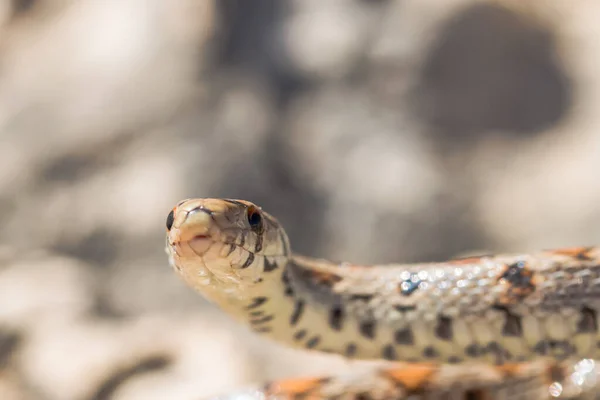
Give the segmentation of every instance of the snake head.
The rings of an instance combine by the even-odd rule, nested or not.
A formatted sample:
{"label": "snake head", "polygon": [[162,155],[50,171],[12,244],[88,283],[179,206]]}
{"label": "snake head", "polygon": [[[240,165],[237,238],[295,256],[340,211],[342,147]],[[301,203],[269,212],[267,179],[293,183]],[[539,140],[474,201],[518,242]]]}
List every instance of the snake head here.
{"label": "snake head", "polygon": [[207,199],[189,199],[181,202],[168,214],[167,221],[166,250],[171,264],[187,283],[210,297],[210,292],[218,291],[220,296],[224,292],[230,295],[234,295],[246,292],[248,287],[260,284],[275,276],[274,271],[285,265],[289,257],[289,243],[288,238],[276,219],[251,202],[239,200],[205,198]]}

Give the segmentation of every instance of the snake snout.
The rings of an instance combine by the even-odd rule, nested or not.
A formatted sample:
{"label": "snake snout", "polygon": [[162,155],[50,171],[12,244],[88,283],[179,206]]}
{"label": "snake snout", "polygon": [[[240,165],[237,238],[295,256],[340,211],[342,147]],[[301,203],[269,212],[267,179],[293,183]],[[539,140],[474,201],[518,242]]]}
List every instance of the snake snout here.
{"label": "snake snout", "polygon": [[213,243],[209,236],[203,235],[197,235],[188,242],[189,246],[193,249],[195,253],[199,255],[203,255],[209,250]]}

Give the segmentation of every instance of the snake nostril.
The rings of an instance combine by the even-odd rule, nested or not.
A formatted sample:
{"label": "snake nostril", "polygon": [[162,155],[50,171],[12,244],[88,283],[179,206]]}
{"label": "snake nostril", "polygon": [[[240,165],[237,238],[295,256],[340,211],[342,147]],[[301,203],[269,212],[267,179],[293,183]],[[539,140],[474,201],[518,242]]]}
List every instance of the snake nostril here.
{"label": "snake nostril", "polygon": [[171,210],[167,217],[166,224],[167,230],[169,230],[172,228],[174,221],[174,210]]}

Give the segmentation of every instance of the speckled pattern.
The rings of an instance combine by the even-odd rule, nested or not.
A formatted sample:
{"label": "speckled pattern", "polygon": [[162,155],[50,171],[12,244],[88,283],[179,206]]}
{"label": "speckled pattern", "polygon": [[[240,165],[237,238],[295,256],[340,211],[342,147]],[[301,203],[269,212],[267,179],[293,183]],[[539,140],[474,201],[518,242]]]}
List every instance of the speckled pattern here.
{"label": "speckled pattern", "polygon": [[[598,330],[597,313],[600,308],[600,251],[596,246],[543,251],[539,253],[473,257],[440,263],[371,266],[329,262],[293,254],[284,230],[274,218],[249,201],[224,199],[192,199],[179,202],[167,219],[167,250],[171,264],[187,283],[254,331],[294,347],[339,354],[354,359],[380,359],[399,362],[426,363],[429,373],[414,381],[415,367],[400,367],[374,373],[360,380],[372,391],[389,387],[383,397],[371,393],[368,397],[364,390],[342,385],[344,393],[357,395],[352,398],[404,398],[410,394],[432,399],[447,392],[460,398],[479,399],[536,399],[546,395],[553,380],[544,368],[534,371],[532,362],[547,366],[597,357]],[[323,377],[284,385],[276,382],[265,388],[265,393],[301,391],[306,398],[330,398],[340,394],[339,380]],[[455,379],[449,379],[439,365],[455,364]],[[493,379],[484,379],[485,371],[495,374]]]}

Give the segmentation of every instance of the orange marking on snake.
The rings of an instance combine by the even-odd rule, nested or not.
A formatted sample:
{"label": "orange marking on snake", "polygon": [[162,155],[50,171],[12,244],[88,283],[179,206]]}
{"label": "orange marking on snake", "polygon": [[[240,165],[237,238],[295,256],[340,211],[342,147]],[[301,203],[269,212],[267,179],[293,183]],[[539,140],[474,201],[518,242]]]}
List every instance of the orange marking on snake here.
{"label": "orange marking on snake", "polygon": [[592,247],[573,247],[569,248],[565,248],[561,249],[549,250],[549,252],[554,254],[567,256],[581,260],[593,260],[593,257],[589,256],[589,252],[594,249]]}
{"label": "orange marking on snake", "polygon": [[[286,398],[294,398],[294,396],[309,395],[311,391],[316,390],[329,380],[326,378],[322,378],[316,377],[314,378],[295,378],[279,380],[268,385],[265,391],[270,395],[275,396],[288,396]],[[307,397],[302,397],[307,400],[312,399],[318,399],[319,397],[315,395]]]}
{"label": "orange marking on snake", "polygon": [[447,264],[456,265],[462,265],[475,264],[481,262],[483,256],[479,256],[475,257],[461,258],[447,261]]}
{"label": "orange marking on snake", "polygon": [[513,264],[507,265],[505,270],[497,279],[498,282],[504,284],[506,287],[506,291],[499,296],[499,305],[512,305],[517,303],[527,296],[535,291],[536,285],[536,278],[534,273],[525,262],[518,262]]}
{"label": "orange marking on snake", "polygon": [[430,382],[434,374],[438,371],[439,367],[434,364],[419,363],[417,364],[413,364],[409,366],[403,366],[391,368],[384,371],[384,374],[396,383],[401,385],[409,391],[415,391],[424,387]]}
{"label": "orange marking on snake", "polygon": [[520,373],[526,366],[525,364],[517,363],[511,363],[500,366],[496,366],[495,368],[505,376],[510,377],[518,376]]}
{"label": "orange marking on snake", "polygon": [[342,280],[343,278],[336,274],[322,271],[309,271],[311,279],[318,284],[323,284],[328,286],[332,286],[336,283]]}

